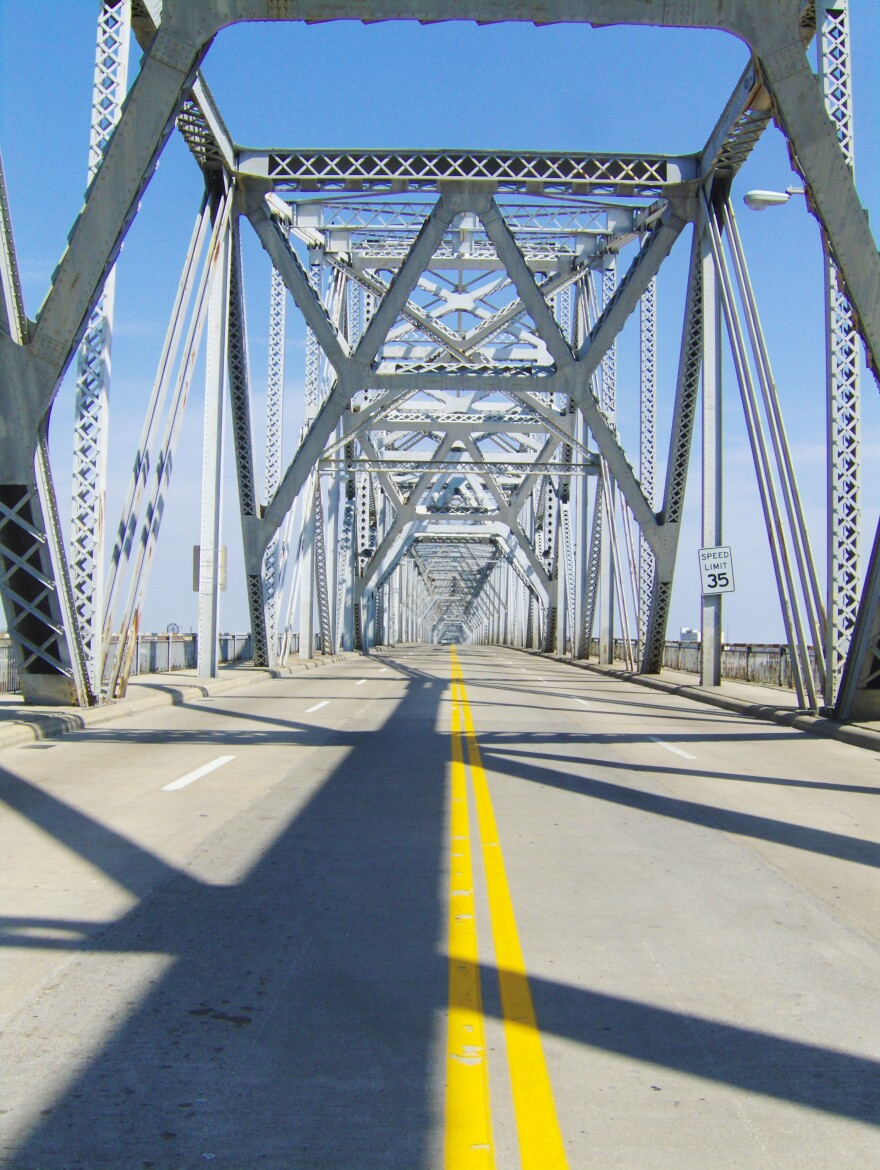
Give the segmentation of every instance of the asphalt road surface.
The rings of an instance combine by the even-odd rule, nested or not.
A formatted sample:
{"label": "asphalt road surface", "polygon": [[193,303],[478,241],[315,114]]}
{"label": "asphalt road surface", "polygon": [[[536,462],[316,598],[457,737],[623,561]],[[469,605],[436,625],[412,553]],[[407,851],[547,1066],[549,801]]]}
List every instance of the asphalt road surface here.
{"label": "asphalt road surface", "polygon": [[880,1164],[880,756],[510,650],[403,647],[191,704],[118,720],[61,739],[0,752],[2,980],[0,984],[0,1164],[15,1170],[608,1170],[868,1170]]}

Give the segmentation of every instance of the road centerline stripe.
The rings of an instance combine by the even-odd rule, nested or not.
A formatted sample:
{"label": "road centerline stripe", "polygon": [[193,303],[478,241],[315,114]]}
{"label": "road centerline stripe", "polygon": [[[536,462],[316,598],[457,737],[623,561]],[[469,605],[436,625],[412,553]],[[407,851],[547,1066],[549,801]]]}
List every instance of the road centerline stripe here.
{"label": "road centerline stripe", "polygon": [[229,755],[219,757],[214,760],[168,784],[162,787],[162,791],[175,791],[183,788],[233,760],[234,756]]}
{"label": "road centerline stripe", "polygon": [[330,700],[325,700],[318,703],[307,709],[305,713],[308,714],[315,712],[328,705],[329,705]]}
{"label": "road centerline stripe", "polygon": [[451,717],[451,787],[448,958],[449,1001],[447,1023],[444,1165],[447,1170],[493,1170],[495,1163],[492,1136],[487,1062],[479,967],[470,830],[465,767],[463,753],[460,698],[457,685],[454,681]]}
{"label": "road centerline stripe", "polygon": [[696,760],[697,757],[673,745],[658,737],[648,736],[649,740],[686,759],[692,760]]}
{"label": "road centerline stripe", "polygon": [[499,982],[504,1029],[520,1152],[522,1170],[568,1170],[568,1164],[535,1014],[490,794],[475,733],[462,672],[455,649],[451,647],[452,671],[459,693],[476,807]]}

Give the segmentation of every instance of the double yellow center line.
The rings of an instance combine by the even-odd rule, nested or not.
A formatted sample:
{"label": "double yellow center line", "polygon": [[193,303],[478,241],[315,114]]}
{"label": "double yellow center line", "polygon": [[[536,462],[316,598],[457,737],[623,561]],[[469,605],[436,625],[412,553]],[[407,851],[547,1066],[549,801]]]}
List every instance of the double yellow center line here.
{"label": "double yellow center line", "polygon": [[473,789],[498,974],[505,1037],[522,1170],[567,1170],[568,1166],[521,949],[491,798],[478,746],[458,655],[451,647],[452,707],[451,724],[452,756],[450,897],[449,902],[449,994],[445,1144],[445,1170],[490,1170],[495,1167],[476,928],[466,757]]}

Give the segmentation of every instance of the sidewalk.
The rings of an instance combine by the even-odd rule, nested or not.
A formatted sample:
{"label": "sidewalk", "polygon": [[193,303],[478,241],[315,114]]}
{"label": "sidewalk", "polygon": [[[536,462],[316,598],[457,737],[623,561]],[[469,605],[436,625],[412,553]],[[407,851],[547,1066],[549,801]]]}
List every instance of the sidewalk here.
{"label": "sidewalk", "polygon": [[13,747],[55,737],[162,706],[179,705],[276,679],[294,676],[307,670],[361,656],[353,651],[309,660],[295,660],[284,667],[262,668],[238,664],[222,664],[217,679],[199,679],[194,668],[131,677],[126,697],[92,708],[26,706],[20,694],[0,694],[0,748]]}
{"label": "sidewalk", "polygon": [[685,697],[749,717],[773,722],[825,737],[832,738],[871,751],[880,752],[880,721],[861,723],[842,723],[826,717],[812,715],[797,707],[795,692],[789,689],[723,679],[719,687],[702,687],[696,674],[664,668],[656,675],[642,675],[628,671],[620,663],[610,667],[587,661],[576,661],[550,654],[539,655],[579,668],[629,681],[640,685]]}

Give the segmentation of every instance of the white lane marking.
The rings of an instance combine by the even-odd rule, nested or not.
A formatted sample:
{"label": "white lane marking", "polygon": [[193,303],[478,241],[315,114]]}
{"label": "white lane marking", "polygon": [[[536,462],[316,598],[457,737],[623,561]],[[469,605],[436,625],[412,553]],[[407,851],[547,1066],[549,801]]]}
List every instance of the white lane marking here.
{"label": "white lane marking", "polygon": [[586,706],[590,706],[590,703],[583,699],[578,697],[575,697],[577,702],[578,702]]}
{"label": "white lane marking", "polygon": [[657,737],[649,736],[648,738],[653,742],[682,757],[691,760],[697,759],[697,757],[672,745]]}
{"label": "white lane marking", "polygon": [[426,689],[432,687],[433,683],[430,681],[425,681],[423,684],[423,689]]}
{"label": "white lane marking", "polygon": [[382,667],[381,669],[380,667],[379,673],[383,673],[383,672],[387,671],[388,668],[386,667]]}
{"label": "white lane marking", "polygon": [[162,791],[175,791],[183,788],[220,767],[233,760],[235,756],[221,756],[209,763],[162,787]]}
{"label": "white lane marking", "polygon": [[307,714],[315,712],[328,705],[330,701],[326,700],[318,703],[307,709],[305,713]]}
{"label": "white lane marking", "polygon": [[357,681],[355,683],[356,686],[364,685],[367,681],[365,678]]}

